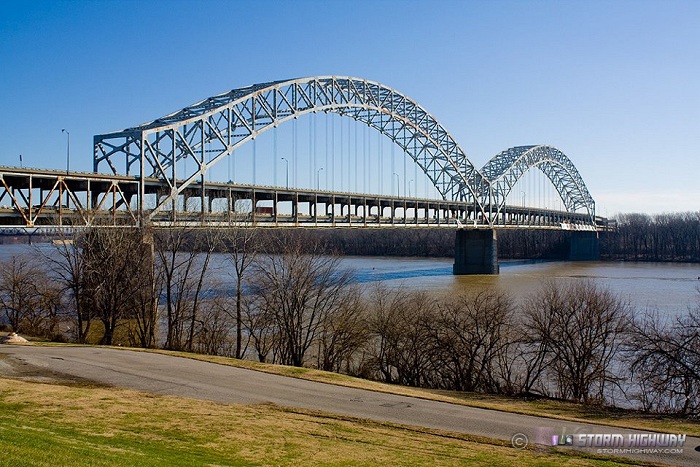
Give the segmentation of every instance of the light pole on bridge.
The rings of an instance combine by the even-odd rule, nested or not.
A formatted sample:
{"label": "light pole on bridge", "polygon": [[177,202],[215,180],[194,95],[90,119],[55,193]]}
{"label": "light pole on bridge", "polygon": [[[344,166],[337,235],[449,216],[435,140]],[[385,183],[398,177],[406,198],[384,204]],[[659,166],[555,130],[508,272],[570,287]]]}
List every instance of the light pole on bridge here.
{"label": "light pole on bridge", "polygon": [[67,161],[66,172],[68,175],[70,168],[70,135],[69,131],[64,128],[63,128],[61,133],[65,132],[67,136]]}
{"label": "light pole on bridge", "polygon": [[316,188],[318,192],[320,189],[320,172],[325,169],[322,167],[317,170],[317,184]]}
{"label": "light pole on bridge", "polygon": [[394,172],[393,175],[397,177],[397,197],[400,197],[400,179],[398,174]]}
{"label": "light pole on bridge", "polygon": [[412,178],[410,181],[409,179],[408,188],[408,197],[411,198],[411,184],[414,180]]}
{"label": "light pole on bridge", "polygon": [[281,160],[284,160],[286,164],[286,188],[289,189],[289,160],[284,157],[282,157]]}

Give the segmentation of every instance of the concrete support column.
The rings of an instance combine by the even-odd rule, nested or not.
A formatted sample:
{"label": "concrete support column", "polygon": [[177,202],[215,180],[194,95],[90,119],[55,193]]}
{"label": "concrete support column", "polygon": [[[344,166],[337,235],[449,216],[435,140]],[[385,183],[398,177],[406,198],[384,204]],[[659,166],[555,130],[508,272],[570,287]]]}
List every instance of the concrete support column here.
{"label": "concrete support column", "polygon": [[298,192],[295,192],[294,197],[292,203],[292,218],[296,224],[298,222],[299,210],[299,205]]}
{"label": "concrete support column", "polygon": [[572,231],[570,234],[570,238],[569,261],[597,261],[600,257],[598,232],[594,231]]}
{"label": "concrete support column", "polygon": [[496,230],[490,229],[479,230],[475,229],[459,229],[456,231],[455,250],[455,261],[453,267],[453,275],[460,275],[485,274],[499,274],[499,269],[497,254],[497,237]]}

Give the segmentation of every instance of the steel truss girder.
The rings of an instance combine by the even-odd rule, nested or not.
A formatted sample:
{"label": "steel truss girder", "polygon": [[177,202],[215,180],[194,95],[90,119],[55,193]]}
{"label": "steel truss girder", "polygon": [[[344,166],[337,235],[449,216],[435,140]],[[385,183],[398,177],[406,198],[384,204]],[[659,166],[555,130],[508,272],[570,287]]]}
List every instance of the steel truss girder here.
{"label": "steel truss girder", "polygon": [[[322,111],[348,116],[364,123],[384,134],[411,156],[433,183],[443,198],[470,202],[482,209],[487,201],[488,183],[448,132],[426,111],[412,100],[392,89],[377,83],[349,77],[314,77],[256,85],[215,96],[157,120],[119,132],[94,136],[94,168],[97,173],[104,163],[116,174],[119,163],[125,167],[126,175],[136,173],[141,177],[154,177],[165,181],[170,186],[170,194],[161,200],[151,215],[161,211],[191,184],[203,179],[206,171],[243,144],[275,126],[308,113]],[[195,169],[186,175],[176,173],[176,161],[189,157],[197,163]]]}
{"label": "steel truss girder", "polygon": [[77,173],[68,174],[49,170],[0,168],[0,201],[10,203],[1,207],[12,210],[11,215],[7,216],[7,212],[2,213],[8,218],[19,218],[24,227],[79,225],[89,226],[98,223],[102,224],[122,222],[136,223],[139,215],[130,208],[130,197],[136,192],[137,180],[125,180],[115,177]]}
{"label": "steel truss girder", "polygon": [[[372,81],[349,77],[325,76],[261,83],[214,96],[153,121],[122,131],[94,136],[94,169],[97,173],[105,163],[115,175],[118,171],[117,166],[123,166],[125,175],[135,174],[141,181],[139,213],[143,213],[144,182],[145,178],[156,178],[166,184],[166,191],[150,214],[151,218],[171,204],[174,210],[177,198],[189,187],[199,182],[204,186],[206,172],[240,146],[280,124],[312,112],[333,112],[364,123],[388,137],[415,161],[445,199],[469,203],[481,213],[480,222],[491,225],[503,210],[506,198],[516,181],[531,167],[537,167],[545,173],[559,192],[569,211],[586,208],[594,223],[594,203],[578,172],[569,159],[557,149],[547,146],[522,146],[509,149],[494,157],[480,170],[474,166],[454,139],[435,118],[415,102],[391,88]],[[188,173],[177,173],[177,162],[185,158],[193,159],[196,167]]]}
{"label": "steel truss girder", "polygon": [[506,199],[517,181],[531,168],[536,167],[546,175],[558,192],[568,211],[575,212],[584,208],[591,219],[591,223],[595,223],[595,203],[588,190],[579,172],[569,158],[562,152],[554,147],[543,145],[521,146],[510,148],[493,157],[482,169],[482,173],[491,181],[491,190],[494,202],[499,206],[499,213],[505,205]]}

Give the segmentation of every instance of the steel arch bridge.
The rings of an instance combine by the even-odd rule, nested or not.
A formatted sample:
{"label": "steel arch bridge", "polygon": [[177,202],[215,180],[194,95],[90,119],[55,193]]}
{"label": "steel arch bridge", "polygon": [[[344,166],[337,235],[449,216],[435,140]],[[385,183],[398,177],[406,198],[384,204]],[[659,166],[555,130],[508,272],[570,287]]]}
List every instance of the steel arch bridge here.
{"label": "steel arch bridge", "polygon": [[595,213],[595,203],[578,171],[568,157],[562,152],[554,147],[543,145],[514,147],[506,150],[493,157],[482,169],[482,173],[489,180],[492,198],[500,211],[505,207],[505,201],[515,184],[530,168],[537,167],[545,174],[556,188],[568,211],[575,212],[583,208],[593,217]]}
{"label": "steel arch bridge", "polygon": [[[205,173],[240,146],[280,124],[312,112],[331,112],[363,122],[386,136],[412,158],[431,181],[445,201],[470,207],[460,212],[472,212],[474,225],[493,227],[506,223],[506,199],[516,182],[531,168],[538,168],[547,176],[560,195],[568,212],[578,214],[578,222],[596,228],[595,204],[581,176],[569,158],[557,149],[546,145],[513,147],[498,154],[481,169],[476,168],[447,130],[419,104],[393,89],[378,83],[353,77],[323,76],[262,83],[230,91],[207,99],[153,121],[117,132],[94,136],[94,172],[106,171],[105,166],[116,175],[136,176],[140,181],[138,191],[139,212],[152,218],[171,207],[174,212],[178,197],[194,189],[201,189],[204,200]],[[148,180],[157,180],[164,185],[154,209],[145,209],[144,202]],[[186,158],[195,160],[195,169],[179,174],[177,162]]]}

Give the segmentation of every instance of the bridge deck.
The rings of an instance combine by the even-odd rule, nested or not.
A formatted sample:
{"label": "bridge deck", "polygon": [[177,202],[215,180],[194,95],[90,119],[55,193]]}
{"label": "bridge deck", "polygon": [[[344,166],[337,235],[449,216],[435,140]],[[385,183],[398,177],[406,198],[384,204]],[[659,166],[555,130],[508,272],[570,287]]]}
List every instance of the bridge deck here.
{"label": "bridge deck", "polygon": [[505,206],[497,216],[488,219],[490,206],[483,212],[465,202],[330,191],[208,182],[191,184],[171,204],[169,210],[162,210],[149,216],[151,209],[171,194],[172,189],[167,181],[106,174],[5,167],[0,167],[0,228],[44,228],[89,225],[97,222],[115,225],[136,225],[147,217],[156,225],[184,225],[217,226],[234,224],[267,227],[318,227],[351,228],[394,227],[433,228],[499,228],[577,230],[605,230],[611,227],[605,218],[596,218],[595,228],[586,213],[575,213],[518,206]]}

